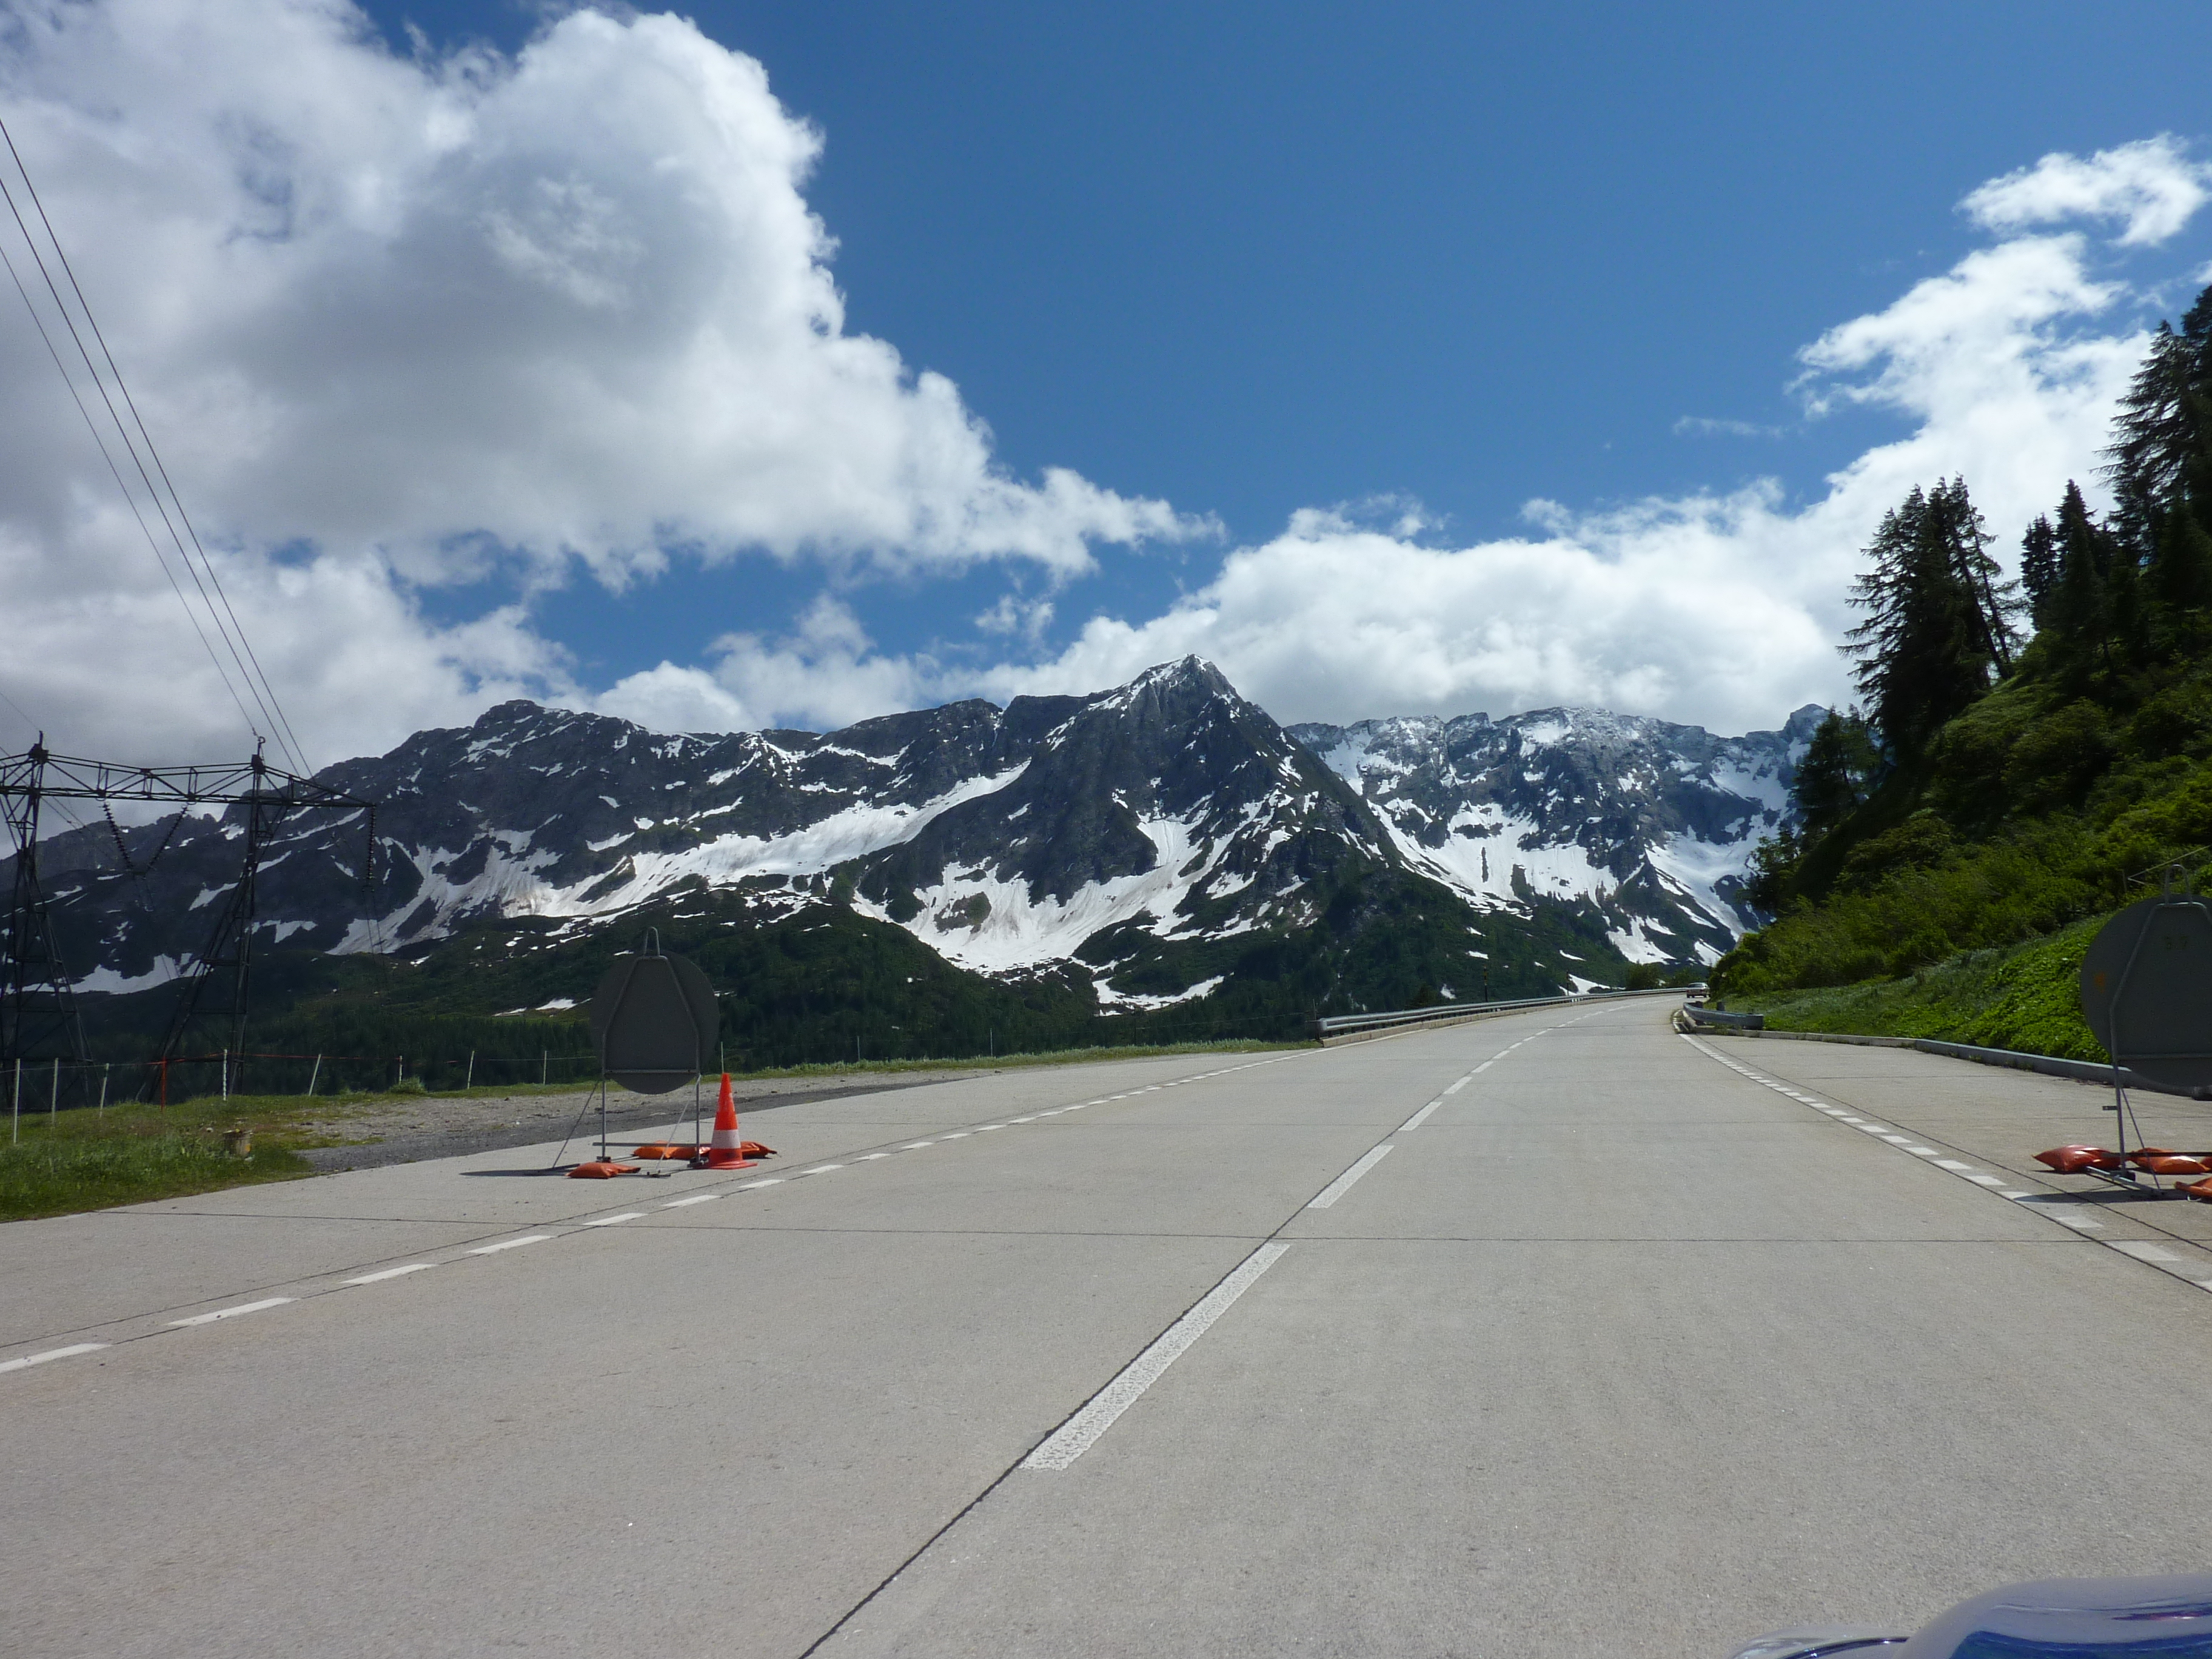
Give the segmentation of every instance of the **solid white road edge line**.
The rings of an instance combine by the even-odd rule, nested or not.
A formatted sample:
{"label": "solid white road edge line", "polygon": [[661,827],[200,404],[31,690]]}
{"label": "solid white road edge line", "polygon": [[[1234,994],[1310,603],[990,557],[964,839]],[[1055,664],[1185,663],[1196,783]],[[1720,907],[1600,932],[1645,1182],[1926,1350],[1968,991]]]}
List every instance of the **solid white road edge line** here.
{"label": "solid white road edge line", "polygon": [[295,1298],[287,1297],[276,1297],[168,1322],[172,1327],[197,1326],[289,1304]]}
{"label": "solid white road edge line", "polygon": [[1330,1207],[1363,1176],[1393,1150],[1393,1143],[1385,1142],[1370,1151],[1333,1182],[1305,1207],[1311,1209],[1325,1209]]}
{"label": "solid white road edge line", "polygon": [[[2001,1188],[2017,1177],[1997,1176],[1977,1171],[1975,1166],[1960,1160],[1937,1157],[1937,1148],[1903,1144],[1906,1138],[1887,1135],[1882,1137],[1909,1154],[1928,1159],[1933,1167],[1941,1168],[1987,1190]],[[2057,1194],[2004,1190],[1999,1195],[2014,1200],[2026,1200],[2048,1218],[2076,1231],[2103,1231],[2105,1223],[2096,1218],[2054,1212],[2042,1201]],[[1683,1032],[1682,1037],[1691,1047],[1750,1080],[1793,1098],[1800,1098],[1778,1080],[1719,1053],[1698,1039]],[[2187,1260],[2147,1241],[2106,1240],[2092,1241],[2151,1266],[2177,1265]],[[2212,1291],[2212,1281],[2187,1279],[2185,1282]],[[1868,1127],[1858,1120],[1836,1112],[1837,1120]],[[1819,1110],[1831,1110],[1816,1101],[1808,1101]]]}
{"label": "solid white road edge line", "polygon": [[347,1285],[361,1285],[381,1282],[431,1268],[436,1264],[429,1262],[416,1262],[389,1268],[344,1279],[341,1282]]}
{"label": "solid white road edge line", "polygon": [[1264,1243],[1021,1462],[1020,1468],[1064,1471],[1078,1458],[1290,1247],[1282,1241]]}
{"label": "solid white road edge line", "polygon": [[0,1362],[0,1372],[17,1370],[55,1360],[103,1349],[110,1345],[98,1342],[86,1342],[70,1346]]}

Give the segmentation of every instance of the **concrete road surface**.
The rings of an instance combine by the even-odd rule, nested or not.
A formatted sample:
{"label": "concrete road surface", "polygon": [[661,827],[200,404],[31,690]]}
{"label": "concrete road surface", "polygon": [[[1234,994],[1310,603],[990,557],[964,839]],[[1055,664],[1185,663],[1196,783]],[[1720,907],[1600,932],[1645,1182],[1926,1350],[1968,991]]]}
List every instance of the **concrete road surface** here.
{"label": "concrete road surface", "polygon": [[[753,1127],[784,1152],[765,1170],[586,1183],[537,1173],[549,1149],[386,1168],[0,1231],[0,1653],[50,1655],[1223,1655],[1711,1656],[1768,1626],[1809,1620],[1917,1621],[1979,1589],[2031,1576],[2204,1570],[2211,1555],[2194,1480],[2212,1405],[2208,1212],[2037,1174],[2017,1143],[2108,1133],[2095,1091],[1911,1053],[1679,1037],[1645,1000],[1532,1012],[1322,1052],[1166,1059],[1013,1073],[785,1109]],[[2212,1111],[2166,1105],[2169,1133],[2212,1140]]]}

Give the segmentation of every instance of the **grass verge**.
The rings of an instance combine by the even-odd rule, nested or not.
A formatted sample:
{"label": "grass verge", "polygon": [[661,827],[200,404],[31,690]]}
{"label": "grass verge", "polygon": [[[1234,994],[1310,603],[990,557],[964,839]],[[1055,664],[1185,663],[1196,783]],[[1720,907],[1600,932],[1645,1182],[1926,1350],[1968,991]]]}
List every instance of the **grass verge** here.
{"label": "grass verge", "polygon": [[2108,1058],[2080,1015],[2077,979],[2084,953],[2106,918],[2099,916],[2027,944],[1954,956],[1905,976],[1826,988],[1729,997],[1729,1008],[1763,1012],[1771,1029],[1930,1038],[2099,1062]]}
{"label": "grass verge", "polygon": [[94,1136],[33,1133],[14,1146],[0,1146],[0,1221],[33,1218],[207,1192],[241,1185],[295,1178],[314,1171],[291,1147],[257,1144],[249,1157],[228,1154],[219,1134],[172,1131],[165,1133]]}

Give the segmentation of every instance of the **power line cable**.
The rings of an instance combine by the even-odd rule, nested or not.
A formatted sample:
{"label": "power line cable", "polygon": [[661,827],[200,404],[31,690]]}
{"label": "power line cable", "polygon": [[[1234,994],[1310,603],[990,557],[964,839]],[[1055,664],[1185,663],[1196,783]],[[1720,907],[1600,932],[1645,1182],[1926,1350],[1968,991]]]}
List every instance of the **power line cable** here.
{"label": "power line cable", "polygon": [[[281,729],[276,734],[294,764],[303,773],[309,771],[303,746],[299,744],[273,688],[258,659],[243,625],[237,617],[210,558],[204,549],[159,455],[158,449],[147,429],[141,413],[97,322],[96,316],[90,307],[36,189],[3,119],[0,119],[0,138],[4,140],[68,281],[102,355],[131,415],[133,422],[176,510],[179,520],[182,522],[204,566],[236,637],[237,647],[243,647],[246,658],[252,665],[249,684],[258,678],[260,690],[267,693],[267,705],[273,716],[273,723]],[[168,526],[165,510],[162,515],[173,539],[175,536],[174,526]],[[155,492],[157,508],[161,504],[159,492]],[[246,672],[246,664],[240,663],[241,672]],[[150,491],[153,486],[149,478],[148,484]],[[14,206],[11,197],[9,203],[12,212]],[[113,410],[112,403],[108,406],[112,416]],[[127,444],[129,435],[126,430],[125,434]],[[143,464],[139,469],[143,476]],[[35,246],[33,255],[37,256]]]}
{"label": "power line cable", "polygon": [[[182,543],[169,519],[167,508],[146,470],[145,463],[131,441],[128,428],[125,427],[96,367],[93,362],[66,304],[63,300],[39,249],[21,216],[4,178],[0,176],[0,199],[3,199],[26,239],[27,244],[50,295],[53,299],[82,359],[93,379],[95,387],[132,459],[136,469],[145,484],[172,542],[177,548],[179,556],[209,612],[238,667],[240,675],[246,678],[247,692],[262,708],[264,724],[273,726],[275,723],[239,653],[237,646],[223,628],[222,617],[216,614],[213,602],[208,598],[207,586],[191,564],[189,556],[185,553]],[[135,501],[110,457],[109,461],[111,471],[117,473],[118,485],[124,488],[127,498],[131,499],[134,513],[137,511]],[[248,714],[246,722],[257,737],[260,735],[260,728]],[[50,337],[48,341],[50,353],[53,349]],[[104,455],[106,448],[103,441],[102,447]],[[19,292],[22,286],[18,277]],[[141,514],[142,526],[145,523]],[[203,632],[202,637],[204,643],[205,636]],[[234,690],[234,701],[237,695]],[[90,419],[88,410],[87,418]]]}
{"label": "power line cable", "polygon": [[250,731],[254,729],[254,721],[191,606],[123,477],[48,332],[4,246],[0,246],[0,264],[4,264],[85,422],[163,573]]}

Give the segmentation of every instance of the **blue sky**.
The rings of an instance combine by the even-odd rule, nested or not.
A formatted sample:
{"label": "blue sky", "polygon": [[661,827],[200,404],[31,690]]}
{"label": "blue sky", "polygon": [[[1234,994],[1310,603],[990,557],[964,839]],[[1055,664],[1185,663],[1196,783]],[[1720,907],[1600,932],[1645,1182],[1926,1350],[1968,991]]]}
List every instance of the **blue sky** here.
{"label": "blue sky", "polygon": [[[823,146],[793,187],[831,236],[839,328],[948,379],[989,438],[988,466],[1027,489],[1057,466],[1115,499],[1066,520],[1087,557],[976,541],[924,554],[791,510],[764,543],[744,511],[697,508],[685,480],[606,489],[608,520],[652,523],[664,555],[625,532],[566,556],[568,527],[600,511],[580,481],[557,526],[459,491],[380,525],[371,489],[281,482],[211,443],[185,470],[241,561],[262,549],[274,620],[287,546],[299,593],[390,629],[392,672],[428,688],[373,720],[307,640],[288,651],[331,744],[366,745],[518,689],[673,725],[835,720],[939,696],[1109,684],[1152,651],[1204,650],[1286,720],[1589,701],[1740,729],[1844,690],[1832,647],[1851,552],[1882,492],[1933,470],[1965,470],[2002,531],[2094,461],[2085,405],[2107,395],[2136,331],[2204,281],[2209,215],[2147,233],[2106,199],[1977,217],[1961,200],[2056,151],[2086,160],[2172,134],[2161,166],[2202,184],[2212,14],[2198,4],[1748,7],[906,6],[830,4],[690,8],[706,43],[760,64],[774,99]],[[495,81],[550,27],[540,5],[369,3],[396,69],[298,20],[288,0],[252,0],[299,26],[257,34],[267,64],[197,103],[149,76],[125,123],[206,137],[208,174],[237,173],[241,109],[264,118],[292,176],[251,202],[309,200],[313,167],[404,169],[341,122],[288,108],[285,78],[352,88],[415,66],[422,93],[472,46]],[[111,42],[19,53],[4,85],[33,155],[95,268],[125,287],[135,198],[45,112],[134,80],[113,62],[168,30],[184,52],[220,46],[160,0],[100,0],[117,21]],[[113,312],[179,421],[277,350],[235,319],[198,334],[126,291]],[[1679,532],[1683,582],[1761,592],[1685,657],[1636,636],[1637,597],[1602,637],[1586,617],[1613,568],[1666,558]],[[1298,631],[1326,624],[1335,580],[1441,584],[1413,611],[1463,611],[1460,634],[1400,645],[1386,617],[1335,658]],[[1983,283],[1976,319],[1921,325],[1899,308],[1978,257],[2073,236],[2070,272]],[[471,330],[453,257],[416,284],[414,332]],[[320,389],[270,392],[322,409],[395,361],[388,344],[333,362]],[[1856,319],[1889,319],[1874,349],[1810,369],[1800,353]],[[616,167],[558,210],[604,227],[631,210]],[[482,161],[526,230],[569,161],[520,181]],[[402,412],[347,443],[412,477]],[[592,36],[568,30],[570,58],[637,55],[628,14]],[[2032,386],[1973,386],[1973,356],[2018,350]],[[0,667],[15,701],[92,696],[87,687]],[[232,246],[240,209],[209,185],[207,246]],[[1134,546],[1111,533],[1124,503],[1163,503]],[[407,404],[449,409],[459,394],[427,370]],[[720,258],[724,226],[654,257]],[[1580,587],[1543,575],[1564,547],[1589,563]],[[505,235],[506,210],[477,206],[465,222]],[[2004,423],[2049,393],[2025,437]],[[540,116],[525,149],[555,152]],[[1832,478],[1859,468],[1848,511]]]}

